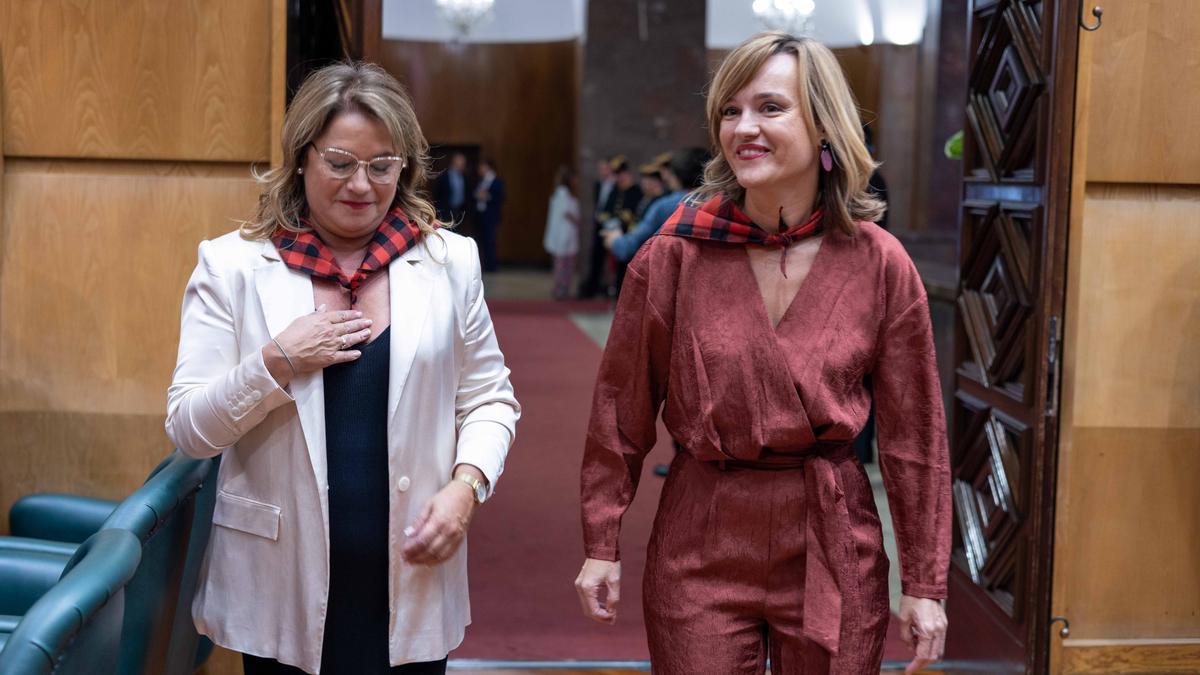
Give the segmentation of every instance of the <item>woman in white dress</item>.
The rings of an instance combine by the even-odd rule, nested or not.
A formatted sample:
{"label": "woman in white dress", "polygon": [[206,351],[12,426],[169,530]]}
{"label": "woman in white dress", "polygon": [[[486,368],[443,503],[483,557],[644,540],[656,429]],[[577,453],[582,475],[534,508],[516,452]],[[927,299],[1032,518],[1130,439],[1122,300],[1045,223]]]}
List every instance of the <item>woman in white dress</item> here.
{"label": "woman in white dress", "polygon": [[575,193],[575,174],[568,166],[560,166],[556,173],[555,189],[550,199],[547,220],[543,242],[544,248],[554,259],[554,282],[553,297],[557,300],[566,299],[569,295],[569,288],[574,273],[575,261],[579,243],[579,205]]}

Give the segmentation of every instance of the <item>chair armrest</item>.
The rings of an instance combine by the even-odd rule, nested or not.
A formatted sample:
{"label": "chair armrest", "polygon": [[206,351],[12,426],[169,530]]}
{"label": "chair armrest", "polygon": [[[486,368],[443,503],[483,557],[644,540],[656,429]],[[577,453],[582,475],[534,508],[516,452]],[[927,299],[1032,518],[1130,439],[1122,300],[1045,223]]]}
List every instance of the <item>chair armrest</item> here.
{"label": "chair armrest", "polygon": [[45,493],[25,496],[17,501],[12,507],[9,514],[10,532],[13,536],[79,543],[96,532],[116,507],[119,502],[69,494]]}

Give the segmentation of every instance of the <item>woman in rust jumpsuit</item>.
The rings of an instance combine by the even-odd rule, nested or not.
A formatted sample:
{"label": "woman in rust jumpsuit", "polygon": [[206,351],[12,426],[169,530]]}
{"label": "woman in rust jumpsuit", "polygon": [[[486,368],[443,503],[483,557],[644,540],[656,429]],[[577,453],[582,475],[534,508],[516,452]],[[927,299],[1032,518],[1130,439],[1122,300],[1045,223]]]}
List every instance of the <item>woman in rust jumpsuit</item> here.
{"label": "woman in rust jumpsuit", "polygon": [[886,558],[871,486],[851,447],[875,400],[881,463],[898,542],[903,592],[899,613],[903,635],[916,650],[910,673],[940,657],[946,626],[943,608],[950,543],[949,461],[927,300],[918,272],[898,241],[875,224],[884,207],[865,190],[874,164],[865,148],[853,99],[832,53],[817,42],[768,32],[746,41],[726,58],[710,86],[707,110],[716,157],[707,169],[705,185],[681,207],[630,264],[597,381],[582,471],[582,512],[587,559],[576,582],[585,614],[604,623],[615,619],[619,592],[619,532],[622,515],[634,496],[644,457],[653,448],[658,413],[679,449],[668,476],[650,542],[644,580],[645,615],[653,670],[660,675],[762,673],[769,653],[773,674],[879,673],[889,613]]}

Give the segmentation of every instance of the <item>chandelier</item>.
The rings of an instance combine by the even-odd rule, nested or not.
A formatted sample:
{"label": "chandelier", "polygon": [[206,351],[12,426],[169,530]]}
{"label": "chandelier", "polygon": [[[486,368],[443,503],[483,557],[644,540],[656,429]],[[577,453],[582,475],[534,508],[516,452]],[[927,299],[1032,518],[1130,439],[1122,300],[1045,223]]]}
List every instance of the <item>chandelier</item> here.
{"label": "chandelier", "polygon": [[798,36],[808,35],[811,28],[811,16],[815,9],[815,0],[754,0],[752,7],[753,12],[760,22],[769,30],[779,30]]}
{"label": "chandelier", "polygon": [[465,38],[470,32],[475,27],[491,16],[495,0],[436,0],[436,5],[442,17],[456,29],[459,38]]}

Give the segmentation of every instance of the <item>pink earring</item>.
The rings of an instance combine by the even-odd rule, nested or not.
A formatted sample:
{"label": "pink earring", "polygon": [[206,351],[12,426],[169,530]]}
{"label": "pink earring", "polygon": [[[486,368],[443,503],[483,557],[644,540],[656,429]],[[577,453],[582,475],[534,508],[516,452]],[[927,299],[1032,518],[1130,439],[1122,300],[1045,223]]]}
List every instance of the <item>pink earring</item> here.
{"label": "pink earring", "polygon": [[833,165],[833,155],[832,150],[827,140],[822,140],[821,142],[820,159],[823,170],[828,173],[832,171]]}

